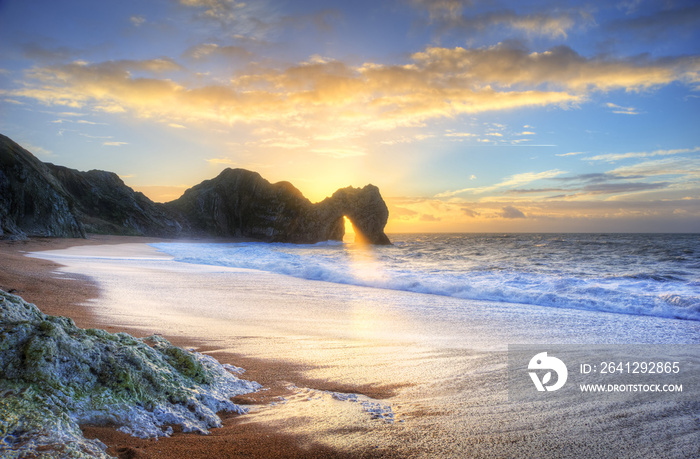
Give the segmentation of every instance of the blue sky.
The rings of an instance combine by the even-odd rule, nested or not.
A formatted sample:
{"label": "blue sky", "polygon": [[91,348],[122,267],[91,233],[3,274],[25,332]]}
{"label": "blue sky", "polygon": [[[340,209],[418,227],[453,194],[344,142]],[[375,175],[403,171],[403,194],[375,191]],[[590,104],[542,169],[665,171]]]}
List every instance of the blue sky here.
{"label": "blue sky", "polygon": [[700,129],[700,4],[696,1],[472,1],[464,0],[312,1],[160,0],[146,1],[41,1],[0,0],[0,130],[44,160],[82,170],[103,169],[117,172],[127,184],[158,201],[174,199],[190,186],[217,175],[226,166],[256,170],[270,181],[289,180],[314,202],[343,186],[378,185],[390,208],[388,231],[700,231]]}

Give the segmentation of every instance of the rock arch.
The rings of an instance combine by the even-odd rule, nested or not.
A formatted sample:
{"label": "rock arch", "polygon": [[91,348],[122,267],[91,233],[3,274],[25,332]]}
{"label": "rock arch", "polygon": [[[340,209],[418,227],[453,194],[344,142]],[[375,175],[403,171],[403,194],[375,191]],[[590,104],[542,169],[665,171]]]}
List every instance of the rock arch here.
{"label": "rock arch", "polygon": [[368,243],[386,245],[391,243],[389,239],[384,232],[384,228],[388,220],[388,209],[377,187],[371,184],[362,188],[346,187],[338,190],[330,197],[318,204],[322,213],[329,214],[330,218],[335,220],[335,229],[339,234],[334,234],[328,239],[341,240],[345,232],[344,217],[348,218],[352,224],[357,238]]}

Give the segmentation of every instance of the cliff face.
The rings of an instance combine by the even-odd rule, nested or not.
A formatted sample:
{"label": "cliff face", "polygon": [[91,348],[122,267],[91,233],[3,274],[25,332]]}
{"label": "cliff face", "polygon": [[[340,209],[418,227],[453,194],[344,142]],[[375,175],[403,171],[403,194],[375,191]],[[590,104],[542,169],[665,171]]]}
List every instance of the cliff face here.
{"label": "cliff face", "polygon": [[244,237],[273,242],[311,243],[328,240],[342,240],[344,233],[343,215],[351,220],[360,239],[372,244],[390,244],[383,230],[388,218],[388,210],[376,186],[369,185],[361,189],[349,187],[341,189],[320,203],[313,204],[289,182],[270,183],[257,173],[241,169],[226,169],[218,177],[204,182],[188,190],[177,200],[164,204],[155,203],[142,194],[130,188],[114,173],[102,171],[83,172],[42,162],[8,138],[0,135],[0,238],[33,236],[84,237],[86,233],[93,233],[166,237]]}
{"label": "cliff face", "polygon": [[95,170],[83,172],[51,164],[45,164],[73,199],[75,215],[88,233],[124,235],[144,235],[164,237],[176,237],[181,231],[181,226],[178,221],[178,216],[170,213],[164,205],[153,202],[140,192],[136,192],[125,184],[115,173]]}
{"label": "cliff face", "polygon": [[5,136],[0,135],[0,238],[21,238],[29,236],[50,237],[85,237],[85,231],[73,213],[72,199],[60,182],[53,176],[49,168],[26,150]]}
{"label": "cliff face", "polygon": [[227,237],[247,237],[271,241],[306,242],[289,235],[311,209],[312,205],[299,191],[287,182],[271,184],[257,173],[241,169],[226,169],[218,177],[206,181],[188,190],[178,199],[165,205],[170,209],[185,217],[186,225],[185,231],[197,235],[211,235]]}

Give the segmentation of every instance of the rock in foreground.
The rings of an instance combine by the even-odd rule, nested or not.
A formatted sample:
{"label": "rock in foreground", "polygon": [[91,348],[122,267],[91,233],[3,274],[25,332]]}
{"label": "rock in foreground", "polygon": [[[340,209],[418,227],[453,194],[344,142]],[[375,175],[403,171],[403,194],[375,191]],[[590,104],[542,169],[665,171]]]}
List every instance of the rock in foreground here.
{"label": "rock in foreground", "polygon": [[44,315],[35,305],[27,303],[19,297],[0,291],[0,441],[0,456],[6,457],[79,457],[108,457],[101,441],[84,439],[78,426],[83,423],[117,425],[124,432],[144,438],[171,435],[171,425],[180,425],[185,432],[207,433],[208,429],[222,425],[216,412],[225,411],[244,413],[245,409],[231,402],[229,398],[260,389],[259,384],[237,378],[231,370],[241,370],[220,364],[211,357],[177,348],[158,336],[139,339],[124,333],[112,334],[98,329],[79,329],[69,318]]}

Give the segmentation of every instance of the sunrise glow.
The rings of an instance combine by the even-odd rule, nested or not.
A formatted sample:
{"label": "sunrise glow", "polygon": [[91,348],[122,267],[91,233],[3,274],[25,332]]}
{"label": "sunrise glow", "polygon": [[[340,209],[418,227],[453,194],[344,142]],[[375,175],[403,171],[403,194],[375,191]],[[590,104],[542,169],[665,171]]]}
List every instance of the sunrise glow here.
{"label": "sunrise glow", "polygon": [[82,170],[101,169],[117,172],[128,185],[157,201],[175,200],[186,189],[232,166],[255,170],[271,182],[289,180],[312,201],[320,201],[340,187],[377,184],[390,209],[387,232],[696,231],[700,226],[700,134],[698,130],[700,69],[700,9],[695,2],[499,2],[392,0],[380,2],[300,2],[215,0],[174,0],[141,3],[13,0],[0,2],[0,130],[46,161]]}

